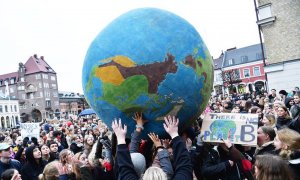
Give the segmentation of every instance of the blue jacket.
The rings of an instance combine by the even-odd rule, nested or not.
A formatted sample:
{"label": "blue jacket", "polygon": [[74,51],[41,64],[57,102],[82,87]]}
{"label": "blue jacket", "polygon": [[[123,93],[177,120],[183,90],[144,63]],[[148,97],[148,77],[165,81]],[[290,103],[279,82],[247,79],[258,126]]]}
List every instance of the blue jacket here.
{"label": "blue jacket", "polygon": [[18,170],[20,173],[21,167],[21,163],[19,161],[12,159],[11,159],[8,164],[5,164],[0,161],[0,176],[5,170],[13,168],[14,169]]}

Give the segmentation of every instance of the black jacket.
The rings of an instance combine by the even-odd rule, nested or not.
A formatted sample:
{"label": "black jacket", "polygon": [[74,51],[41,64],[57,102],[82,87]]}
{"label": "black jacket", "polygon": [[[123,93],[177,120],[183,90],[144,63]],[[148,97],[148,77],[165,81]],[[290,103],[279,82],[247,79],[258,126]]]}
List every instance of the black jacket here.
{"label": "black jacket", "polygon": [[21,174],[22,180],[38,180],[38,177],[40,173],[41,175],[43,171],[46,164],[46,162],[41,159],[43,158],[40,158],[38,164],[34,158],[33,154],[33,150],[39,146],[31,146],[27,148],[25,153],[27,162],[24,164],[21,170]]}
{"label": "black jacket", "polygon": [[[172,145],[174,161],[174,176],[171,178],[174,180],[188,180],[193,179],[193,172],[192,165],[189,154],[186,148],[184,143],[178,135],[177,137],[173,138],[172,141]],[[118,145],[117,153],[118,159],[117,158],[119,170],[119,178],[122,180],[138,180],[139,178],[136,173],[133,166],[129,152],[128,148],[127,148],[126,144],[122,144]]]}

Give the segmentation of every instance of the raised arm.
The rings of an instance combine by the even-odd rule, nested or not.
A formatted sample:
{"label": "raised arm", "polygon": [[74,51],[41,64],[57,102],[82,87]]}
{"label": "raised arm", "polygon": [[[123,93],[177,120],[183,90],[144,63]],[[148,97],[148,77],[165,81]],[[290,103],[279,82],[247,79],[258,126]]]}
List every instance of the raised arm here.
{"label": "raised arm", "polygon": [[118,142],[117,151],[117,161],[119,169],[119,175],[120,179],[129,180],[138,180],[139,178],[136,173],[130,156],[129,151],[126,145],[125,138],[127,131],[127,127],[125,124],[123,129],[121,122],[121,119],[118,120],[120,121],[114,120],[112,123],[112,128],[115,133],[115,134],[117,137],[117,144]]}
{"label": "raised arm", "polygon": [[193,169],[190,157],[185,145],[185,144],[179,136],[178,131],[178,127],[179,121],[178,119],[174,117],[169,116],[164,118],[165,122],[164,124],[164,128],[169,135],[171,136],[172,140],[172,145],[174,160],[175,170],[173,178],[173,180],[177,180],[192,179],[193,177],[192,173]]}

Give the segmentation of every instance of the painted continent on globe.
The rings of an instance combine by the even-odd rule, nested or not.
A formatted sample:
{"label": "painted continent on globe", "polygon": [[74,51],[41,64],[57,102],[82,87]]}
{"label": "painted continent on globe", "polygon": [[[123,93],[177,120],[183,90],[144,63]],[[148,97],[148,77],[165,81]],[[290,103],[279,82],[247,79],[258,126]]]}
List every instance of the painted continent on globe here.
{"label": "painted continent on globe", "polygon": [[143,8],[130,11],[122,15],[113,21],[100,32],[91,44],[89,48],[84,61],[82,78],[84,93],[87,100],[91,107],[96,111],[98,116],[109,126],[114,118],[121,118],[123,123],[127,124],[129,135],[135,128],[135,123],[132,117],[135,112],[142,112],[144,117],[149,122],[144,125],[144,135],[150,132],[155,132],[162,136],[166,135],[162,125],[164,117],[168,115],[174,115],[178,117],[180,121],[180,129],[188,127],[194,120],[198,118],[206,106],[212,89],[213,73],[212,59],[204,43],[195,28],[185,20],[178,16],[170,12],[159,9],[151,8]]}

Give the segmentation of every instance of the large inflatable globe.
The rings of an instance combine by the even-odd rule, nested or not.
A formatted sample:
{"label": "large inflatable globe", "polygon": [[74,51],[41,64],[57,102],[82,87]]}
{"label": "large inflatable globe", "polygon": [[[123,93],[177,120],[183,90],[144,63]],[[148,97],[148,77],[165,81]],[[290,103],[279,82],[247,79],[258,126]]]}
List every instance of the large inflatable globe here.
{"label": "large inflatable globe", "polygon": [[179,118],[180,122],[180,130],[189,126],[194,120],[198,118],[206,106],[212,90],[213,76],[213,68],[211,56],[206,46],[195,28],[184,19],[168,11],[152,8],[143,8],[130,11],[122,15],[113,21],[97,35],[91,44],[87,52],[84,62],[82,78],[84,94],[91,107],[96,111],[98,116],[109,126],[114,118],[121,118],[123,123],[128,126],[128,136],[135,128],[135,122],[132,118],[135,112],[142,112],[144,117],[149,122],[144,125],[144,138],[148,132],[155,132],[162,136],[166,135],[163,127],[164,117],[168,115],[173,115]]}

